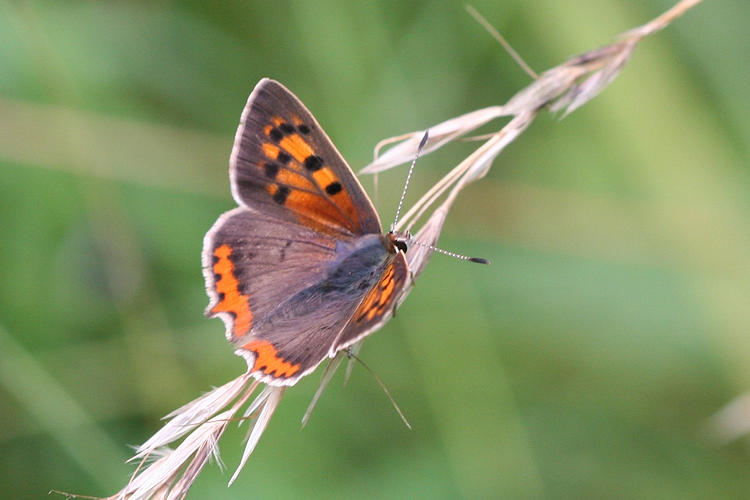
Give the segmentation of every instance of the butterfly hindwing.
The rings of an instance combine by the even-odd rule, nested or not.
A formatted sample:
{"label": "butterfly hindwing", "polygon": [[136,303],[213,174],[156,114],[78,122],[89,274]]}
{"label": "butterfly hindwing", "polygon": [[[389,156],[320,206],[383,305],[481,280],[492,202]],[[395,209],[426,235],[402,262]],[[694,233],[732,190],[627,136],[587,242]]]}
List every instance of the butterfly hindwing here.
{"label": "butterfly hindwing", "polygon": [[320,280],[325,273],[325,266],[335,258],[335,240],[308,228],[240,207],[226,213],[217,221],[204,240],[203,259],[207,288],[212,299],[207,311],[210,316],[220,315],[227,323],[227,339],[236,343],[249,333],[258,321],[269,314],[278,303],[305,286]]}
{"label": "butterfly hindwing", "polygon": [[240,207],[222,216],[207,235],[204,244],[204,272],[211,302],[207,310],[208,316],[220,316],[225,321],[228,339],[247,360],[255,377],[272,384],[290,385],[316,367],[330,352],[337,338],[355,311],[388,269],[393,256],[384,245],[382,235],[367,235],[354,238],[335,238],[306,226]]}
{"label": "butterfly hindwing", "polygon": [[278,82],[264,78],[256,86],[249,98],[238,129],[230,162],[230,172],[233,194],[238,203],[264,211],[269,207],[275,208],[282,207],[299,220],[320,230],[356,234],[381,233],[381,228],[377,214],[364,190],[341,155],[313,116],[293,94]]}

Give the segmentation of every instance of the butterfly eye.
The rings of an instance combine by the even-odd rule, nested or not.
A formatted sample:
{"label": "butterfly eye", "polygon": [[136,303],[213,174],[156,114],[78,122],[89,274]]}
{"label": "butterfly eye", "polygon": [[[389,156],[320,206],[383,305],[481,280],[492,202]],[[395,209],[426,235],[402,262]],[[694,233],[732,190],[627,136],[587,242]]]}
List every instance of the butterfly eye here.
{"label": "butterfly eye", "polygon": [[407,253],[407,245],[404,241],[398,240],[393,240],[393,244],[397,249],[403,253]]}

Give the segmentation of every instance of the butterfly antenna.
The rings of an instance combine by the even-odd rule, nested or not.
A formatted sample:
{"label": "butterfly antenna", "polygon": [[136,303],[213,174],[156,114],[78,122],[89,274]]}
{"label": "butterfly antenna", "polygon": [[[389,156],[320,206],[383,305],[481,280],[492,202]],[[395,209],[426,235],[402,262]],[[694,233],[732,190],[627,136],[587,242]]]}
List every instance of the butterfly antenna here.
{"label": "butterfly antenna", "polygon": [[490,264],[490,261],[486,259],[477,257],[473,257],[453,252],[446,250],[421,242],[417,240],[412,240],[410,243],[423,247],[427,248],[438,253],[462,260],[486,265]]}
{"label": "butterfly antenna", "polygon": [[409,430],[412,430],[412,427],[401,410],[383,382],[381,380],[369,366],[357,356],[350,351],[347,354],[358,362],[371,374],[374,379],[384,392],[387,397],[391,403],[395,410]]}
{"label": "butterfly antenna", "polygon": [[429,135],[428,131],[425,131],[424,135],[420,142],[415,156],[410,166],[404,186],[401,197],[398,204],[393,224],[391,226],[391,230],[393,231],[399,219],[401,210],[403,205],[408,188],[409,184],[415,165],[421,154],[422,150],[426,143],[428,139]]}

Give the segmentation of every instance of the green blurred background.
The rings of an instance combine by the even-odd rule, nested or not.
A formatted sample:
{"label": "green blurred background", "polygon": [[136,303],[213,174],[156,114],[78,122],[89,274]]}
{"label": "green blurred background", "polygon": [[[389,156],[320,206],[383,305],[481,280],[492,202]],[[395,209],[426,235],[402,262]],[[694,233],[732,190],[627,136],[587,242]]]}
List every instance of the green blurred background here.
{"label": "green blurred background", "polygon": [[[289,390],[245,471],[229,490],[225,485],[240,456],[244,431],[228,430],[221,447],[229,473],[209,465],[197,480],[189,498],[603,498],[742,498],[750,493],[750,452],[745,441],[717,447],[704,434],[707,418],[750,387],[750,190],[748,180],[750,60],[748,50],[749,1],[706,2],[640,45],[621,77],[602,95],[564,120],[545,114],[499,158],[488,178],[466,190],[448,218],[440,246],[492,260],[488,268],[435,256],[396,318],[366,342],[361,355],[387,384],[415,428],[407,431],[371,377],[359,367],[345,389],[336,377],[303,432],[298,424],[320,378],[316,373]],[[13,1],[0,4],[0,286],[0,497],[43,498],[51,488],[96,496],[115,493],[130,475],[128,444],[141,443],[159,428],[159,417],[246,369],[224,340],[222,322],[201,316],[207,302],[200,267],[201,238],[220,213],[231,208],[226,166],[239,116],[251,88],[264,75],[281,80],[309,106],[356,170],[369,162],[376,141],[506,100],[530,81],[464,9],[462,2],[157,2]],[[538,72],[614,39],[616,34],[646,22],[671,6],[672,0],[486,1],[473,3]],[[419,161],[410,197],[412,201],[476,145],[458,143]],[[405,172],[400,169],[382,176],[377,204],[386,225],[391,221]]]}

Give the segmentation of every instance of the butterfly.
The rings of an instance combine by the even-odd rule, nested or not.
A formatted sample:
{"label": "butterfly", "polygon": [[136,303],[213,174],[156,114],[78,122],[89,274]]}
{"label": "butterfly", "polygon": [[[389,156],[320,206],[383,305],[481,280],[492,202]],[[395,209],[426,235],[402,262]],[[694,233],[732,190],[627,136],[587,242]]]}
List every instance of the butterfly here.
{"label": "butterfly", "polygon": [[283,85],[271,79],[262,79],[250,94],[235,137],[229,168],[232,196],[239,206],[221,215],[205,236],[202,258],[206,287],[210,302],[205,315],[223,319],[228,340],[247,361],[251,375],[268,385],[289,386],[314,370],[324,360],[353,345],[378,328],[393,315],[398,298],[411,276],[405,256],[409,235],[383,231],[376,210],[350,167],[305,105]]}

